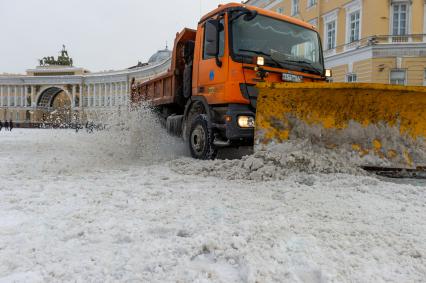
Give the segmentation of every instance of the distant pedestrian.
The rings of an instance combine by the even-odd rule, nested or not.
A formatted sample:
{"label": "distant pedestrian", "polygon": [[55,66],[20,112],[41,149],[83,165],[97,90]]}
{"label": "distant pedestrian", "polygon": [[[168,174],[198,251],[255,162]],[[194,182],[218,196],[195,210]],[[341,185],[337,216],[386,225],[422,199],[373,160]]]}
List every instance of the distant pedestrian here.
{"label": "distant pedestrian", "polygon": [[6,120],[5,119],[4,126],[6,131],[9,130],[9,122]]}
{"label": "distant pedestrian", "polygon": [[13,131],[12,130],[14,126],[13,121],[12,123],[12,119],[10,119],[9,124],[9,131]]}
{"label": "distant pedestrian", "polygon": [[3,127],[3,124],[0,120],[0,131],[1,131]]}

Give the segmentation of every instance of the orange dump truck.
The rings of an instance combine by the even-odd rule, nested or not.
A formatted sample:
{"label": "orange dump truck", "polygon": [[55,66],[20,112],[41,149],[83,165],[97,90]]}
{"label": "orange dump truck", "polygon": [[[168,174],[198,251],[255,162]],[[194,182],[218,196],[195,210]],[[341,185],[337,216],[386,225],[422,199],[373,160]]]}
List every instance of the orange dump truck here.
{"label": "orange dump truck", "polygon": [[206,15],[198,22],[197,30],[185,29],[176,36],[172,56],[171,66],[167,73],[144,83],[132,82],[131,101],[134,107],[144,102],[157,109],[169,132],[183,137],[188,143],[192,156],[199,159],[213,159],[220,147],[235,147],[254,144],[256,148],[285,142],[306,140],[327,150],[344,151],[358,158],[360,166],[416,169],[426,164],[426,87],[367,84],[328,83],[327,79],[332,73],[325,69],[320,37],[314,27],[302,21],[260,8],[231,3],[219,7]]}
{"label": "orange dump truck", "polygon": [[[145,101],[158,108],[166,123],[169,132],[182,136],[188,141],[193,158],[210,159],[215,157],[218,148],[228,146],[237,146],[253,144],[256,106],[258,91],[254,86],[259,82],[305,81],[310,82],[326,80],[320,39],[318,34],[311,25],[276,13],[238,4],[229,4],[220,6],[199,21],[197,30],[185,29],[176,36],[173,49],[171,66],[167,74],[141,84],[132,84],[131,103],[136,104]],[[294,54],[291,58],[286,54]]]}

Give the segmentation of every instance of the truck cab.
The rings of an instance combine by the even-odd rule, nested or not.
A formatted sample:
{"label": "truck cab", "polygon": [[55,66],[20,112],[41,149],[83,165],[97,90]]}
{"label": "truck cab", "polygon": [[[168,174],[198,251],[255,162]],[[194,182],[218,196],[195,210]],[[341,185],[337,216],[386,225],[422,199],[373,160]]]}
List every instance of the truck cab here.
{"label": "truck cab", "polygon": [[[187,29],[178,34],[175,41],[170,72],[160,78],[132,87],[132,101],[139,101],[142,97],[160,109],[169,132],[182,136],[188,143],[192,156],[199,159],[211,159],[215,157],[218,149],[222,147],[235,147],[253,144],[257,95],[256,83],[265,82],[325,82],[326,78],[320,37],[314,27],[301,21],[273,12],[254,7],[233,3],[222,5],[202,18],[199,22],[196,31]],[[155,80],[165,82],[169,77],[171,81],[169,94],[162,87],[162,96],[156,99]],[[148,90],[153,86],[155,90]]]}

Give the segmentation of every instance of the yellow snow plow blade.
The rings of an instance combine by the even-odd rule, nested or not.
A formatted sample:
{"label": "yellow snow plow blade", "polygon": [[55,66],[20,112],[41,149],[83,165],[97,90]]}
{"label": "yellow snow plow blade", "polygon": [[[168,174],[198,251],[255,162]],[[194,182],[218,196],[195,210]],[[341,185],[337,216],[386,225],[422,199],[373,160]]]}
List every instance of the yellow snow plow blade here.
{"label": "yellow snow plow blade", "polygon": [[370,166],[414,169],[426,165],[426,87],[397,86],[393,85],[370,84],[332,83],[281,83],[275,84],[261,83],[256,86],[259,90],[257,102],[255,141],[255,148],[291,141],[310,141],[314,146],[347,153],[358,161],[360,166]]}

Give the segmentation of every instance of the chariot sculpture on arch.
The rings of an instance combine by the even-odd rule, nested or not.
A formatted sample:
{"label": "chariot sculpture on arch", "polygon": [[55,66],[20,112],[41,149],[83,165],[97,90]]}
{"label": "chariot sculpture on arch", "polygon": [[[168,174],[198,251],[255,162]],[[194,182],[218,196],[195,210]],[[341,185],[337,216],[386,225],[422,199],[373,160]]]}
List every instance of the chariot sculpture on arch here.
{"label": "chariot sculpture on arch", "polygon": [[73,59],[69,57],[68,52],[66,49],[65,45],[62,45],[62,50],[60,51],[60,55],[55,60],[54,56],[50,56],[44,57],[41,59],[39,59],[39,65],[42,66],[67,66],[72,67],[73,65]]}

